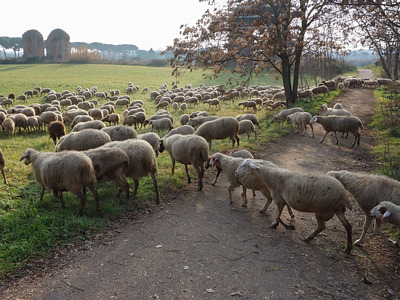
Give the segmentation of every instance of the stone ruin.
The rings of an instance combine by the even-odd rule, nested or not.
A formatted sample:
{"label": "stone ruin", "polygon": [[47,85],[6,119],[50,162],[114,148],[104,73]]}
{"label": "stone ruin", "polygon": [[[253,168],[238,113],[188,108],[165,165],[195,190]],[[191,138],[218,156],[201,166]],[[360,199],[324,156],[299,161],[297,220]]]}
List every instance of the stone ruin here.
{"label": "stone ruin", "polygon": [[[71,49],[70,42],[70,38],[68,34],[61,29],[54,29],[49,35],[46,41],[46,57],[49,61],[54,62],[68,62],[70,57]],[[22,36],[22,41],[24,53],[23,58],[29,58],[36,57],[40,59],[44,57],[44,43],[42,34],[36,30],[30,30],[25,32]]]}
{"label": "stone ruin", "polygon": [[33,29],[25,32],[22,36],[23,52],[24,52],[23,57],[24,58],[36,58],[41,59],[44,55],[44,42],[42,34],[38,31]]}
{"label": "stone ruin", "polygon": [[54,29],[49,35],[46,41],[47,58],[52,61],[59,62],[68,62],[70,57],[71,50],[70,41],[70,37],[66,32],[61,29]]}

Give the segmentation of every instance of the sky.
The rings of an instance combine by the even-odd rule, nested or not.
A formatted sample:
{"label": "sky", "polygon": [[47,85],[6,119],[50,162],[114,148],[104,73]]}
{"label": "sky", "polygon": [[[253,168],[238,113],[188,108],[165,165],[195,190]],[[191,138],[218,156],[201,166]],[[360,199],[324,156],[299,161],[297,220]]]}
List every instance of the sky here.
{"label": "sky", "polygon": [[1,19],[0,36],[21,37],[23,33],[31,29],[36,29],[42,34],[45,41],[51,31],[58,28],[63,29],[70,37],[70,42],[98,42],[108,44],[133,44],[144,50],[164,50],[166,46],[173,44],[173,39],[179,36],[179,29],[182,24],[195,25],[196,22],[209,7],[206,2],[200,2],[196,0],[88,0],[19,0],[6,0],[1,6]]}

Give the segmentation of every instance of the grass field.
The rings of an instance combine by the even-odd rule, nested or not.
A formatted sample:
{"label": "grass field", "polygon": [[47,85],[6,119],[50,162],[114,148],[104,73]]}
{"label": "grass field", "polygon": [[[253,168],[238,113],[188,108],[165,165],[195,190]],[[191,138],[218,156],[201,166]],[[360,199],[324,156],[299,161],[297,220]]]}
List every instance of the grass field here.
{"label": "grass field", "polygon": [[[124,212],[136,209],[139,203],[154,201],[155,193],[150,178],[141,178],[137,199],[115,204],[115,186],[110,183],[99,184],[100,203],[103,213],[102,219],[96,216],[93,198],[89,192],[84,217],[75,217],[79,203],[75,196],[65,193],[66,210],[61,209],[60,204],[49,191],[45,194],[43,202],[39,202],[40,188],[33,177],[31,166],[25,166],[19,159],[25,150],[30,147],[42,151],[54,151],[54,144],[45,132],[28,132],[18,133],[14,138],[8,138],[4,132],[0,132],[0,146],[7,160],[6,173],[9,185],[0,184],[0,278],[26,265],[32,258],[43,257],[56,247],[61,246],[75,239],[85,240],[93,232],[107,226],[108,220],[119,219]],[[129,81],[141,88],[147,87],[151,90],[157,90],[164,82],[169,86],[178,80],[171,76],[171,69],[166,67],[161,68],[155,67],[104,65],[42,64],[44,65],[0,65],[0,94],[7,96],[11,92],[19,95],[36,86],[52,88],[58,92],[66,90],[74,91],[78,85],[86,89],[96,85],[100,91],[109,91],[113,89],[119,89],[123,95]],[[158,157],[159,171],[158,178],[161,198],[172,190],[187,188],[186,177],[183,165],[177,164],[175,176],[170,176],[171,166],[169,155],[165,152]],[[271,120],[272,114],[261,109],[255,112],[261,122],[262,130],[258,129],[258,142],[261,144],[285,134],[292,129],[287,125],[280,129]],[[194,89],[204,82],[207,86],[225,83],[229,75],[215,81],[208,81],[203,78],[201,72],[187,72],[179,81],[179,87],[191,83]],[[244,112],[235,104],[222,104],[221,110],[210,112],[221,116],[235,116]],[[148,94],[136,93],[131,99],[143,99],[147,115],[155,114],[155,106]],[[314,101],[301,103],[308,111],[315,113],[316,108],[337,94],[331,93],[330,98],[319,98]],[[247,141],[247,136],[241,136],[240,148],[254,150],[259,147],[254,137]],[[231,150],[231,143],[227,140],[213,142],[211,152]],[[270,76],[254,79],[254,84],[268,85],[276,85],[280,83]],[[46,102],[43,97],[28,99],[28,104]],[[188,111],[207,110],[207,105],[201,104],[197,107],[191,107]],[[178,126],[179,112],[171,112],[174,119],[174,127]],[[150,128],[138,130],[138,133],[149,132]],[[116,111],[122,115],[122,108]],[[192,175],[196,173],[191,169]],[[67,127],[68,132],[72,129]]]}

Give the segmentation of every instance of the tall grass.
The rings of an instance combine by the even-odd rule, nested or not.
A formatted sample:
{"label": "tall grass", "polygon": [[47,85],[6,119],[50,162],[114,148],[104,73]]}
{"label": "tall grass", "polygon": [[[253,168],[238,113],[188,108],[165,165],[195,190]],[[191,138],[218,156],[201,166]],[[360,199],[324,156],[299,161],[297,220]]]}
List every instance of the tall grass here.
{"label": "tall grass", "polygon": [[[54,151],[54,144],[45,132],[27,132],[17,133],[16,137],[8,138],[4,132],[0,132],[0,145],[7,160],[6,173],[9,185],[0,184],[0,278],[26,265],[32,258],[45,256],[55,247],[63,245],[74,239],[87,239],[91,232],[104,228],[110,220],[119,219],[125,212],[135,209],[143,203],[153,202],[155,197],[153,185],[149,178],[141,178],[137,199],[115,203],[116,187],[111,183],[103,183],[98,186],[101,206],[104,216],[100,219],[95,212],[93,196],[89,193],[84,217],[76,217],[79,199],[68,193],[64,193],[66,209],[61,209],[60,204],[50,192],[45,193],[43,201],[39,202],[40,188],[33,178],[31,165],[26,166],[18,160],[28,147],[43,151]],[[145,86],[151,90],[157,90],[164,82],[169,86],[178,80],[171,76],[171,69],[166,67],[153,67],[110,65],[39,64],[37,65],[0,65],[0,94],[6,95],[11,92],[19,95],[36,86],[52,88],[58,92],[66,90],[74,91],[78,85],[86,89],[96,85],[100,91],[119,89],[123,95],[129,81],[139,86],[141,91]],[[168,154],[164,153],[158,157],[159,171],[158,177],[161,199],[171,192],[187,188],[185,171],[183,165],[177,164],[175,175],[171,176],[171,162]],[[257,129],[259,136],[257,142],[253,136],[248,142],[246,136],[241,137],[240,147],[252,150],[258,149],[258,145],[279,137],[290,131],[292,127],[286,126],[280,128],[272,122],[272,113],[260,108],[256,113],[261,123],[262,130]],[[179,81],[179,86],[191,85],[196,88],[202,83],[209,85],[225,84],[228,74],[217,80],[205,80],[201,72],[187,72]],[[235,116],[244,112],[235,104],[222,103],[220,110],[210,112],[219,116]],[[149,94],[139,93],[133,94],[132,99],[143,99],[147,116],[155,113],[154,101],[150,100]],[[328,103],[330,98],[319,98],[315,100],[301,103],[307,110],[313,113],[323,103]],[[231,150],[231,143],[227,140],[213,141],[212,152]],[[261,77],[255,78],[252,84],[280,84],[273,77],[266,74]],[[208,106],[201,104],[189,108],[189,112],[200,110],[208,110]],[[45,103],[45,98],[40,97],[29,99],[28,103]],[[180,113],[172,112],[175,127],[179,126],[178,122]],[[151,128],[139,129],[138,133],[148,132]],[[122,114],[123,108],[118,108],[117,113]],[[189,168],[193,178],[195,172]],[[132,187],[133,182],[128,179]],[[68,127],[68,132],[72,129]]]}

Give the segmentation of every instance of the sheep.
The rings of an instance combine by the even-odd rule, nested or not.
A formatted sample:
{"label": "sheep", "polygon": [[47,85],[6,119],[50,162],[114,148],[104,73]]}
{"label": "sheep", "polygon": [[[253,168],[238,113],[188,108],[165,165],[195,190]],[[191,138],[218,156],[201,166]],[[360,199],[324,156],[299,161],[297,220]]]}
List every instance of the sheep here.
{"label": "sheep", "polygon": [[286,106],[286,102],[284,101],[279,101],[275,102],[271,102],[273,103],[268,102],[267,106],[271,109],[274,110],[280,107],[284,107]]}
{"label": "sheep", "polygon": [[331,80],[327,81],[323,80],[321,84],[318,85],[321,86],[325,86],[330,90],[328,91],[332,91],[336,89],[336,82],[335,80]]}
{"label": "sheep", "polygon": [[206,100],[202,103],[208,104],[209,105],[209,109],[212,107],[210,106],[215,106],[215,109],[220,108],[218,109],[222,108],[220,106],[220,100],[216,99],[208,99],[210,100]]}
{"label": "sheep", "polygon": [[175,102],[173,102],[172,105],[173,112],[174,110],[175,112],[179,110],[179,104]]}
{"label": "sheep", "polygon": [[16,113],[18,114],[10,115],[9,118],[13,119],[13,120],[15,124],[15,129],[18,129],[19,132],[21,132],[23,128],[25,131],[28,127],[28,117],[25,115],[21,113]]}
{"label": "sheep", "polygon": [[80,109],[70,109],[72,110],[68,110],[62,113],[62,116],[64,120],[64,123],[71,123],[74,119],[76,116],[81,115],[88,115],[88,112],[84,110]]}
{"label": "sheep", "polygon": [[273,120],[279,120],[283,122],[279,125],[283,125],[287,118],[287,116],[293,113],[298,112],[304,112],[304,110],[300,107],[292,107],[294,108],[285,109],[281,111],[273,116]]}
{"label": "sheep", "polygon": [[152,131],[156,130],[160,131],[165,130],[169,131],[168,132],[173,129],[172,123],[170,119],[168,118],[160,118],[162,119],[154,120],[150,120],[149,123],[152,127]]}
{"label": "sheep", "polygon": [[126,193],[126,199],[129,199],[129,184],[126,179],[125,173],[129,166],[129,158],[127,154],[122,150],[117,148],[108,148],[101,147],[89,150],[82,152],[86,155],[91,159],[96,177],[98,183],[108,181],[113,181],[119,188],[116,196],[119,201],[123,189]]}
{"label": "sheep", "polygon": [[371,217],[375,218],[381,222],[383,223],[387,222],[397,226],[398,227],[400,227],[400,206],[388,201],[382,201],[376,206],[371,210]]}
{"label": "sheep", "polygon": [[184,125],[173,129],[166,134],[163,138],[166,138],[175,134],[180,134],[184,135],[193,134],[195,132],[193,127],[189,125]]}
{"label": "sheep", "polygon": [[189,120],[189,122],[187,124],[193,127],[197,127],[205,123],[206,122],[218,119],[220,117],[216,116],[198,116]]}
{"label": "sheep", "polygon": [[82,151],[91,149],[99,147],[111,141],[110,135],[101,130],[89,129],[85,129],[78,132],[72,132],[60,138],[55,147],[55,152],[59,152],[67,150],[71,150]]}
{"label": "sheep", "polygon": [[333,109],[340,110],[338,109],[343,109],[343,107],[341,103],[340,102],[336,103],[333,107]]}
{"label": "sheep", "polygon": [[187,176],[188,183],[191,183],[187,165],[193,165],[197,173],[198,177],[198,190],[201,191],[203,187],[203,183],[202,180],[204,176],[204,164],[207,162],[209,153],[208,150],[208,143],[203,137],[195,135],[187,135],[175,134],[171,136],[160,140],[160,154],[166,149],[170,156],[172,164],[172,174],[174,174],[175,162],[177,161],[185,165],[185,169]]}
{"label": "sheep", "polygon": [[181,111],[186,111],[187,109],[187,104],[185,103],[181,103],[180,108]]}
{"label": "sheep", "polygon": [[241,120],[239,123],[239,135],[242,134],[247,134],[249,141],[250,135],[250,134],[254,132],[256,140],[257,138],[257,134],[255,130],[254,124],[249,120]]}
{"label": "sheep", "polygon": [[306,90],[302,91],[299,91],[297,92],[298,98],[312,98],[314,95],[312,91],[310,90]]}
{"label": "sheep", "polygon": [[160,138],[157,134],[152,132],[148,132],[148,133],[141,134],[136,138],[147,141],[152,147],[156,155],[157,158],[159,154],[160,144]]}
{"label": "sheep", "polygon": [[169,104],[169,102],[165,101],[161,101],[157,104],[156,108],[157,110],[161,108],[168,108]]}
{"label": "sheep", "polygon": [[[326,174],[335,178],[341,182],[345,188],[347,190],[352,194],[359,206],[363,211],[365,215],[365,219],[361,236],[354,244],[357,245],[362,245],[365,239],[366,233],[371,223],[372,219],[370,212],[374,207],[383,201],[389,201],[397,205],[400,205],[400,182],[383,175],[377,175],[359,172],[352,172],[344,170],[339,171],[331,171]],[[380,224],[379,219],[375,226],[375,233],[379,233],[383,237],[388,245],[392,244],[380,231],[379,226]]]}
{"label": "sheep", "polygon": [[238,121],[244,120],[248,120],[252,121],[252,123],[256,126],[257,126],[261,129],[262,129],[260,125],[260,123],[257,117],[253,114],[247,114],[243,115],[239,115],[235,117]]}
{"label": "sheep", "polygon": [[315,95],[322,94],[326,94],[326,92],[329,96],[329,91],[328,87],[324,85],[320,85],[320,86],[315,87],[311,89],[311,92]]}
{"label": "sheep", "polygon": [[57,193],[61,202],[62,208],[65,208],[62,192],[69,191],[76,195],[80,200],[78,215],[82,215],[86,200],[85,186],[89,188],[94,196],[95,200],[97,213],[101,214],[97,192],[97,183],[95,174],[92,163],[89,157],[82,153],[75,151],[68,151],[59,153],[49,152],[39,152],[29,147],[21,157],[20,161],[24,160],[25,165],[32,163],[32,167],[35,179],[41,187],[40,197],[40,201],[43,201],[43,197],[46,187],[51,188],[56,196]]}
{"label": "sheep", "polygon": [[146,141],[138,139],[130,139],[123,141],[114,141],[106,144],[102,147],[111,148],[117,148],[122,150],[128,155],[129,159],[129,167],[126,171],[125,175],[132,178],[134,182],[134,188],[133,197],[135,197],[137,193],[139,186],[139,178],[146,176],[150,174],[155,189],[156,195],[155,203],[160,204],[159,196],[159,192],[157,180],[156,176],[155,176],[158,171],[157,159],[153,150],[150,144]]}
{"label": "sheep", "polygon": [[366,88],[368,87],[377,88],[379,85],[377,80],[366,80],[363,82],[363,86]]}
{"label": "sheep", "polygon": [[213,139],[224,139],[229,137],[230,140],[232,140],[232,147],[234,147],[236,141],[239,147],[239,139],[238,135],[239,131],[239,122],[235,118],[231,117],[222,117],[215,120],[210,121],[206,122],[199,126],[197,130],[195,131],[195,135],[201,136],[205,138],[209,144],[211,150],[211,144]]}
{"label": "sheep", "polygon": [[50,122],[47,129],[49,136],[49,138],[52,138],[54,142],[55,146],[57,142],[56,140],[61,138],[62,136],[66,135],[66,129],[64,123],[60,121],[53,121],[51,122]]}
{"label": "sheep", "polygon": [[7,184],[7,181],[6,176],[4,170],[4,169],[6,165],[6,161],[3,153],[1,149],[0,150],[0,169],[2,173],[4,180],[4,184]]}
{"label": "sheep", "polygon": [[[217,152],[210,157],[208,163],[205,167],[211,166],[216,167],[217,171],[216,177],[212,183],[212,185],[215,185],[218,177],[222,170],[225,173],[229,183],[228,191],[230,204],[234,203],[233,202],[232,197],[232,193],[233,189],[242,185],[242,207],[247,207],[247,188],[251,188],[253,191],[253,196],[255,196],[255,190],[261,191],[263,195],[267,198],[267,202],[263,209],[260,210],[260,213],[264,213],[269,206],[272,202],[272,198],[270,193],[268,189],[257,177],[251,176],[251,174],[243,174],[240,178],[235,175],[236,169],[248,158],[240,157],[243,156],[250,156],[246,153],[239,156],[233,156],[225,155],[221,153]],[[256,160],[252,160],[270,166],[275,166],[274,164],[268,161]],[[288,207],[288,211],[292,219],[294,216],[289,206]]]}
{"label": "sheep", "polygon": [[72,132],[75,132],[80,131],[84,129],[94,129],[101,130],[101,129],[106,127],[106,126],[103,121],[97,120],[93,120],[91,121],[81,122],[77,124],[73,127]]}
{"label": "sheep", "polygon": [[93,118],[91,116],[87,115],[77,115],[73,120],[71,124],[71,128],[73,128],[79,123],[87,122],[92,121],[93,121]]}
{"label": "sheep", "polygon": [[344,133],[351,132],[355,137],[353,142],[351,146],[352,147],[357,143],[358,147],[360,142],[360,134],[358,131],[359,129],[363,129],[363,125],[360,119],[356,117],[352,116],[314,116],[311,120],[309,124],[320,123],[326,132],[322,139],[318,142],[322,143],[329,132],[333,131],[336,139],[336,144],[338,144],[338,139],[336,133],[336,131]]}
{"label": "sheep", "polygon": [[102,128],[101,130],[109,135],[111,139],[111,141],[121,141],[129,139],[135,139],[137,138],[137,134],[136,130],[129,126],[123,125],[118,125],[116,126],[110,126]]}
{"label": "sheep", "polygon": [[185,125],[189,122],[190,118],[189,115],[185,114],[184,114],[180,116],[179,120],[181,124],[181,125]]}
{"label": "sheep", "polygon": [[28,119],[28,130],[32,130],[32,131],[36,129],[37,130],[39,130],[39,125],[38,118],[35,116],[29,116]]}
{"label": "sheep", "polygon": [[314,133],[313,126],[310,122],[312,118],[311,114],[307,112],[295,112],[295,113],[288,115],[286,121],[289,123],[293,123],[295,126],[297,130],[298,133],[301,127],[303,130],[302,136],[304,136],[306,131],[307,126],[308,124],[311,128],[312,132],[312,136],[314,139]]}
{"label": "sheep", "polygon": [[110,113],[110,114],[103,118],[101,121],[106,122],[110,123],[108,124],[118,125],[120,122],[120,116],[116,113]]}
{"label": "sheep", "polygon": [[256,102],[252,101],[245,101],[243,102],[239,102],[238,105],[239,106],[243,105],[243,112],[245,107],[246,109],[247,107],[247,111],[249,108],[253,108],[255,113],[257,109],[257,105]]}
{"label": "sheep", "polygon": [[15,124],[13,120],[9,118],[6,118],[2,123],[1,125],[3,130],[4,131],[8,133],[9,137],[14,136],[15,136]]}
{"label": "sheep", "polygon": [[115,103],[116,106],[124,106],[128,107],[130,105],[130,101],[128,99],[122,98],[123,99],[118,99]]}
{"label": "sheep", "polygon": [[304,240],[308,242],[325,229],[325,222],[331,219],[335,214],[346,229],[347,235],[347,245],[345,249],[345,253],[350,253],[352,246],[352,227],[346,218],[344,213],[346,208],[351,210],[352,206],[348,198],[347,191],[338,180],[327,175],[297,172],[293,172],[285,169],[263,165],[247,160],[237,168],[235,173],[238,177],[246,171],[256,176],[267,186],[278,209],[276,213],[275,221],[270,226],[274,228],[281,223],[286,227],[289,227],[279,219],[283,208],[286,204],[297,210],[305,212],[313,212],[317,220],[318,227]]}
{"label": "sheep", "polygon": [[319,114],[323,116],[329,116],[333,115],[344,116],[350,116],[351,114],[350,112],[342,108],[328,108],[326,104],[322,104],[320,109]]}

